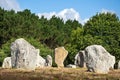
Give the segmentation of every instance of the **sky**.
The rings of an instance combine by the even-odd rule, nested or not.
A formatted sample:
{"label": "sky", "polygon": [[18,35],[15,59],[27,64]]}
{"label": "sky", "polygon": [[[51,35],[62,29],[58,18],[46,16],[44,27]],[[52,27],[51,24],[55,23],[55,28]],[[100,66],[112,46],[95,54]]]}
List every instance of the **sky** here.
{"label": "sky", "polygon": [[88,20],[89,20],[89,18],[93,16],[97,13],[105,12],[109,12],[117,14],[117,15],[120,19],[120,0],[0,0],[0,6],[5,9],[8,10],[12,9],[16,11],[20,11],[26,9],[32,10],[30,11],[33,13],[34,13],[40,17],[43,15],[48,19],[49,19],[54,15],[56,15],[58,17],[63,18],[64,21],[67,21],[69,19],[74,20],[74,19],[79,21],[79,22],[83,24]]}

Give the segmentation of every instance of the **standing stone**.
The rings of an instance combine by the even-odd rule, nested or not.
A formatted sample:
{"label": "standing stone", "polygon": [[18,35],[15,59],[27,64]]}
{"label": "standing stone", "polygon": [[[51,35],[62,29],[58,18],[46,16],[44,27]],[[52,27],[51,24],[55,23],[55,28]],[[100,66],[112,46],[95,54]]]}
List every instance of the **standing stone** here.
{"label": "standing stone", "polygon": [[46,66],[51,67],[52,65],[52,57],[49,55],[47,55],[46,58]]}
{"label": "standing stone", "polygon": [[12,68],[11,61],[11,57],[6,57],[3,62],[2,67],[3,68]]}
{"label": "standing stone", "polygon": [[85,63],[84,58],[85,52],[83,51],[81,51],[77,53],[75,57],[75,62],[73,63],[77,66],[81,67],[85,67]]}
{"label": "standing stone", "polygon": [[119,59],[118,65],[118,69],[120,69],[120,61]]}
{"label": "standing stone", "polygon": [[25,40],[22,38],[16,40],[14,40],[16,41],[12,43],[11,46],[11,56],[12,68],[20,68],[24,69],[33,70],[35,69],[37,60],[38,58],[39,50],[34,48],[34,47]]}
{"label": "standing stone", "polygon": [[56,63],[58,67],[64,67],[64,64],[63,63],[66,58],[68,54],[68,53],[67,49],[66,51],[64,47],[58,47],[60,48],[55,48],[55,63]]}
{"label": "standing stone", "polygon": [[75,56],[75,59],[74,64],[77,66],[79,66],[80,60],[79,54],[78,52]]}
{"label": "standing stone", "polygon": [[36,68],[42,68],[46,66],[46,64],[45,66],[46,62],[44,58],[38,55],[36,66]]}
{"label": "standing stone", "polygon": [[[45,63],[46,63],[44,58],[42,57],[38,54],[37,53],[37,57],[36,68],[41,68],[45,67]],[[38,53],[40,53],[39,49],[37,49],[38,51]]]}
{"label": "standing stone", "polygon": [[87,46],[89,47],[85,48],[85,59],[86,65],[89,71],[91,71],[99,73],[108,73],[109,69],[114,67],[115,61],[115,57],[111,55],[100,45],[90,45],[92,46]]}

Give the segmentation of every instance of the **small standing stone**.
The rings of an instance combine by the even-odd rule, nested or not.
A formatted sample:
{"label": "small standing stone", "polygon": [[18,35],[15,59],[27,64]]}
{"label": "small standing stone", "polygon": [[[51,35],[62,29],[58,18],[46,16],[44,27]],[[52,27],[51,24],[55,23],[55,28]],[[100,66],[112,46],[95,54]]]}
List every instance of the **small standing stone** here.
{"label": "small standing stone", "polygon": [[119,59],[118,65],[118,69],[120,69],[120,61]]}
{"label": "small standing stone", "polygon": [[52,57],[49,55],[47,55],[46,58],[46,66],[51,67],[52,65]]}
{"label": "small standing stone", "polygon": [[75,58],[75,62],[73,63],[77,66],[81,67],[85,67],[85,63],[84,58],[85,52],[84,51],[80,51],[76,54]]}
{"label": "small standing stone", "polygon": [[36,68],[41,68],[45,67],[46,62],[44,58],[38,55],[37,59]]}
{"label": "small standing stone", "polygon": [[12,68],[11,61],[11,57],[6,57],[3,62],[2,67],[3,68]]}

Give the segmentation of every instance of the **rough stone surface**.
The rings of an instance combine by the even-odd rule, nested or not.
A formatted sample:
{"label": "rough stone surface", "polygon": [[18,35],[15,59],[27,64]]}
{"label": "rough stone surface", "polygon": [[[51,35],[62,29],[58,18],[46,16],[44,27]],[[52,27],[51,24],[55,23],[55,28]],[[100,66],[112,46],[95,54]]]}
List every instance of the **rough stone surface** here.
{"label": "rough stone surface", "polygon": [[46,64],[45,66],[46,62],[44,58],[38,55],[36,66],[36,68],[41,68],[46,66]]}
{"label": "rough stone surface", "polygon": [[80,51],[76,54],[75,58],[75,62],[73,63],[77,66],[81,67],[85,67],[85,63],[84,58],[85,52],[84,51]]}
{"label": "rough stone surface", "polygon": [[39,52],[39,50],[34,48],[34,47],[25,40],[22,38],[16,40],[14,40],[16,41],[12,43],[11,46],[11,56],[12,68],[20,68],[24,69],[33,70],[36,68],[36,63],[38,58]]}
{"label": "rough stone surface", "polygon": [[120,69],[120,61],[119,59],[118,65],[118,69]]}
{"label": "rough stone surface", "polygon": [[6,57],[3,62],[2,67],[3,68],[12,68],[11,61],[11,57]]}
{"label": "rough stone surface", "polygon": [[79,66],[80,60],[79,53],[76,54],[74,60],[75,58],[74,64],[77,66]]}
{"label": "rough stone surface", "polygon": [[58,67],[64,67],[64,63],[63,65],[65,58],[66,60],[67,54],[68,56],[68,51],[64,49],[66,48],[63,47],[59,47],[55,49],[55,63],[56,63]]}
{"label": "rough stone surface", "polygon": [[46,58],[46,66],[51,67],[52,65],[52,57],[49,55],[47,55]]}
{"label": "rough stone surface", "polygon": [[90,45],[92,46],[87,46],[89,47],[85,48],[85,59],[86,65],[89,71],[91,71],[99,73],[108,73],[109,69],[114,67],[115,61],[115,57],[111,55],[100,45]]}

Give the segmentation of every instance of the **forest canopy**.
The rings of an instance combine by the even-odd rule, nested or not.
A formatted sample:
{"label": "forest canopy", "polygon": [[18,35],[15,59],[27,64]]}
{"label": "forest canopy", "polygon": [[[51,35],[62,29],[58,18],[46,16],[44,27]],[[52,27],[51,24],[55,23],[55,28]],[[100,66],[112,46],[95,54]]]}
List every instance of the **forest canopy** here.
{"label": "forest canopy", "polygon": [[11,42],[12,42],[19,38],[23,38],[25,39],[41,51],[40,54],[43,58],[44,57],[49,54],[54,58],[54,49],[57,47],[63,46],[67,49],[69,53],[67,58],[65,62],[65,64],[70,64],[74,63],[74,57],[80,50],[84,50],[87,46],[95,44],[102,45],[108,52],[116,57],[116,63],[119,59],[120,61],[120,21],[117,15],[113,13],[96,13],[96,15],[94,15],[83,25],[77,21],[75,20],[67,20],[65,23],[61,18],[54,16],[53,15],[51,19],[47,19],[43,16],[40,18],[29,10],[28,9],[24,9],[26,10],[16,12],[13,10],[8,11],[1,8],[0,9],[0,66],[2,65],[3,59],[11,54],[10,49]]}

